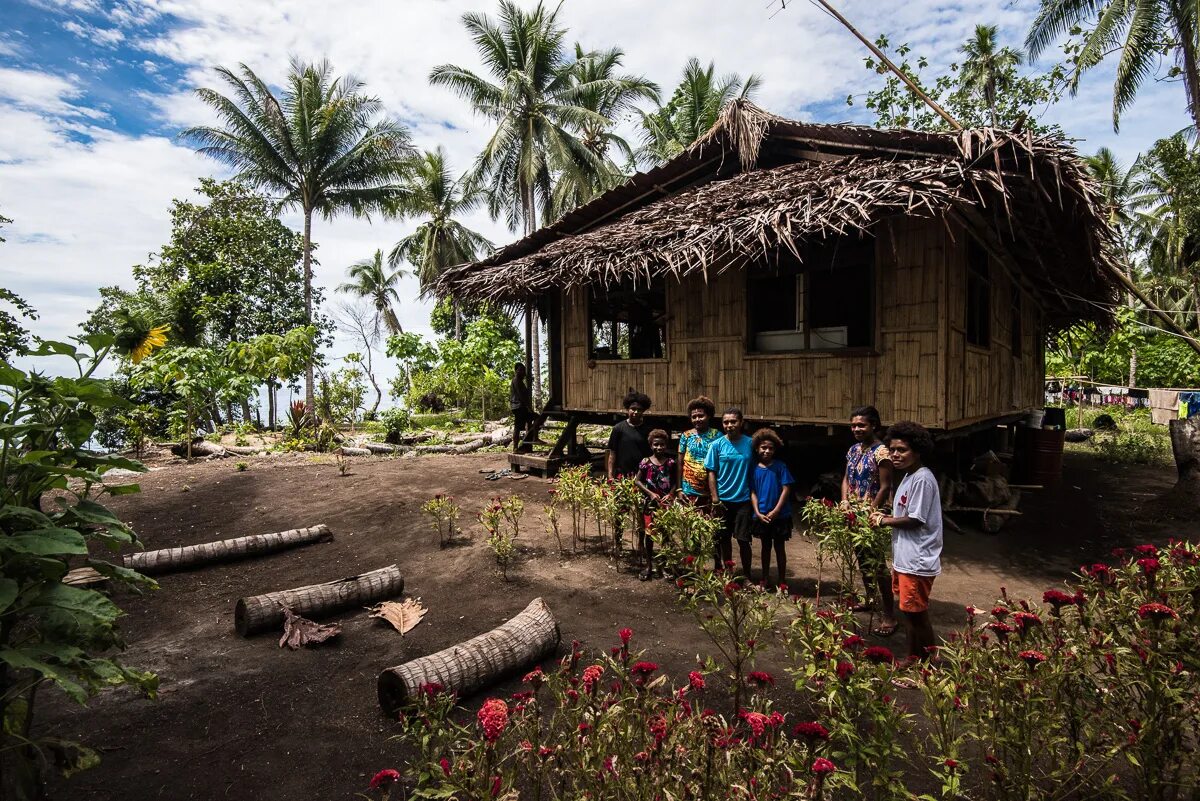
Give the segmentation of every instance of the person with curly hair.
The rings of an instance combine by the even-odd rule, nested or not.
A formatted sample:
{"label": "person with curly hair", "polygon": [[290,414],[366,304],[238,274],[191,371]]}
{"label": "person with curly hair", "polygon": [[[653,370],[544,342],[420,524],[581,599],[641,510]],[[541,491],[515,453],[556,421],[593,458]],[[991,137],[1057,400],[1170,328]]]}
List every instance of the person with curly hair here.
{"label": "person with curly hair", "polygon": [[709,499],[709,490],[704,463],[712,443],[721,437],[721,432],[713,425],[715,406],[708,397],[700,396],[689,402],[687,410],[693,428],[679,436],[679,456],[676,462],[678,471],[677,483],[683,499],[691,503],[706,507]]}
{"label": "person with curly hair", "polygon": [[[873,406],[862,406],[852,410],[850,417],[850,430],[856,442],[846,453],[846,467],[842,478],[841,499],[844,504],[851,498],[867,500],[875,510],[886,506],[893,486],[892,465],[888,449],[878,437],[882,425],[878,410]],[[887,568],[886,553],[871,553],[856,549],[856,555],[865,588],[865,600],[854,607],[855,611],[870,611],[876,596],[880,600],[881,622],[872,630],[875,635],[883,637],[891,636],[899,626],[895,618],[891,581]]]}
{"label": "person with curly hair", "polygon": [[647,435],[650,431],[643,414],[651,407],[651,399],[646,394],[636,391],[631,388],[621,403],[627,418],[613,426],[607,445],[606,469],[607,479],[612,480],[636,475],[639,465],[644,458],[650,456],[651,450]]}
{"label": "person with curly hair", "polygon": [[775,553],[778,575],[777,587],[785,584],[786,564],[786,541],[790,539],[792,531],[791,491],[795,482],[785,463],[777,457],[784,445],[781,439],[771,428],[761,428],[753,435],[752,446],[757,462],[752,474],[751,487],[751,507],[754,518],[753,535],[761,540],[762,581],[766,583],[769,579],[772,549]]}
{"label": "person with curly hair", "polygon": [[939,487],[936,479],[925,463],[932,455],[935,443],[927,429],[915,422],[903,421],[892,425],[884,439],[890,453],[893,466],[903,477],[895,491],[892,515],[877,511],[871,517],[872,524],[892,527],[892,588],[907,630],[909,656],[925,659],[936,642],[929,613],[929,599],[934,580],[941,572],[940,557],[943,545],[943,521]]}

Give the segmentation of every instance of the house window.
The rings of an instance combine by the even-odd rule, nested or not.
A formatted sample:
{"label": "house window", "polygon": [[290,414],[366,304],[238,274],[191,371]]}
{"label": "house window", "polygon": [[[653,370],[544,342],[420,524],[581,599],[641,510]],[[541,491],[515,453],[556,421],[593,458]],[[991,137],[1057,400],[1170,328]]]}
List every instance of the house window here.
{"label": "house window", "polygon": [[1011,353],[1014,358],[1020,358],[1022,354],[1023,340],[1022,317],[1021,290],[1014,282],[1012,289],[1011,318],[1010,330],[1011,336]]}
{"label": "house window", "polygon": [[648,285],[621,284],[608,287],[593,285],[589,297],[590,358],[598,360],[633,359],[664,359],[666,344],[666,292],[664,282],[657,280]]}
{"label": "house window", "polygon": [[749,348],[751,352],[777,352],[871,347],[873,343],[874,319],[873,275],[874,271],[874,238],[846,236],[818,241],[803,248],[801,259],[785,248],[778,249],[770,259],[763,259],[751,265],[748,278],[748,312]]}
{"label": "house window", "polygon": [[966,336],[968,344],[986,348],[990,347],[991,337],[991,285],[988,253],[976,240],[968,239],[967,282]]}

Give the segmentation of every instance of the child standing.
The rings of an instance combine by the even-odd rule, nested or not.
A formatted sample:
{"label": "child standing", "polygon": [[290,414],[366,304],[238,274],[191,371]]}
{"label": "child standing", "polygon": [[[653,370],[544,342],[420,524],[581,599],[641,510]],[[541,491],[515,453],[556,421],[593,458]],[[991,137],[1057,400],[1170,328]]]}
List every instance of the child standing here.
{"label": "child standing", "polygon": [[744,576],[750,578],[752,562],[751,539],[750,476],[753,450],[751,440],[742,431],[744,423],[742,409],[734,407],[726,410],[722,418],[722,427],[725,434],[712,443],[704,462],[713,510],[721,518],[721,527],[718,532],[714,558],[717,571],[732,560],[732,540],[737,539]]}
{"label": "child standing", "polygon": [[[893,484],[892,465],[888,449],[878,438],[881,422],[879,413],[874,406],[864,406],[852,410],[850,418],[850,429],[857,443],[848,450],[846,457],[847,464],[842,483],[841,500],[845,502],[852,498],[868,500],[873,509],[881,509],[887,505]],[[878,636],[885,637],[892,635],[898,626],[894,613],[894,599],[886,562],[886,553],[871,554],[855,550],[866,593],[866,602],[855,607],[855,611],[870,610],[873,597],[877,594],[880,600],[882,619],[872,632]]]}
{"label": "child standing", "polygon": [[642,459],[650,455],[650,448],[647,436],[648,430],[643,414],[651,407],[651,399],[643,393],[631,390],[622,401],[627,417],[613,426],[607,445],[606,473],[609,480],[634,476]]}
{"label": "child standing", "polygon": [[939,488],[933,473],[923,464],[932,454],[934,445],[930,433],[920,424],[905,421],[893,424],[885,438],[894,468],[904,475],[896,490],[892,516],[878,511],[872,514],[872,524],[892,526],[892,588],[907,629],[910,657],[927,658],[935,640],[929,613],[929,598],[934,580],[941,572],[940,556],[943,545],[942,513]]}
{"label": "child standing", "polygon": [[655,567],[653,561],[653,543],[651,529],[653,512],[671,498],[675,490],[674,479],[677,461],[669,455],[670,438],[665,430],[655,429],[647,436],[651,449],[651,455],[640,462],[636,478],[637,485],[643,494],[641,511],[642,518],[639,536],[645,567],[639,576],[642,581],[648,580],[655,574],[662,575]]}
{"label": "child standing", "polygon": [[758,463],[753,472],[751,495],[751,506],[755,518],[754,535],[761,539],[762,580],[764,584],[769,580],[772,547],[775,551],[778,574],[777,585],[785,585],[786,563],[785,543],[791,537],[792,525],[791,492],[794,480],[786,465],[775,458],[783,445],[782,441],[772,429],[762,428],[753,435],[752,444]]}
{"label": "child standing", "polygon": [[704,463],[712,443],[721,437],[721,432],[712,425],[716,407],[708,397],[700,396],[690,402],[687,408],[693,428],[680,436],[678,464],[679,475],[677,481],[683,499],[691,503],[707,506],[710,495],[706,471]]}

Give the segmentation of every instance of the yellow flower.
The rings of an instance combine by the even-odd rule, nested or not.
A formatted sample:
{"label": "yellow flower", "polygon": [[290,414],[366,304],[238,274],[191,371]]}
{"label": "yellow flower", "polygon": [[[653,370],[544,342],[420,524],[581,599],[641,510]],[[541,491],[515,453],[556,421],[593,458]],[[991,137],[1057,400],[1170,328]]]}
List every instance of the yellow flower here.
{"label": "yellow flower", "polygon": [[170,325],[160,325],[150,329],[141,340],[132,347],[130,353],[132,362],[136,364],[149,355],[156,349],[166,344],[167,339],[166,335],[169,330]]}

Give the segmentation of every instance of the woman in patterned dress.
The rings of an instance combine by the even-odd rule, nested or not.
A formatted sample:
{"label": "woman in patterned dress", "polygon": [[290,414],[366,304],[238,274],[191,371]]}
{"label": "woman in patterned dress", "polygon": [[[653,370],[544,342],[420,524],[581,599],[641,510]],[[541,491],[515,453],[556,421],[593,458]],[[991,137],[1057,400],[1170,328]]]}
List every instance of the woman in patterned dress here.
{"label": "woman in patterned dress", "polygon": [[[869,501],[873,510],[887,507],[892,487],[892,466],[888,449],[879,439],[878,433],[882,426],[879,412],[872,405],[853,409],[850,418],[850,428],[856,442],[846,454],[847,465],[843,476],[841,498],[844,503],[852,497]],[[881,602],[882,620],[873,632],[879,636],[890,636],[897,628],[891,584],[887,569],[886,555],[858,553],[859,566],[869,563],[880,570],[862,571],[866,598],[865,602],[855,607],[859,611],[870,610],[873,597],[878,595]]]}

